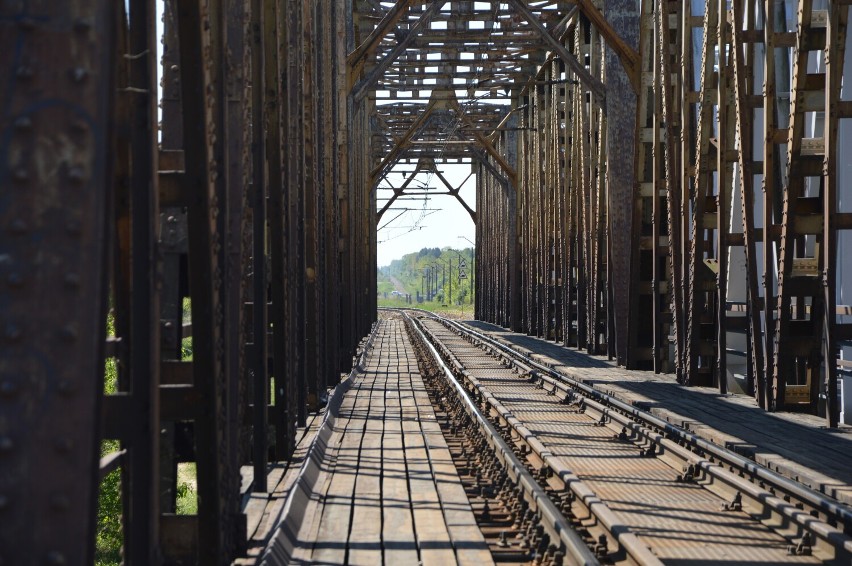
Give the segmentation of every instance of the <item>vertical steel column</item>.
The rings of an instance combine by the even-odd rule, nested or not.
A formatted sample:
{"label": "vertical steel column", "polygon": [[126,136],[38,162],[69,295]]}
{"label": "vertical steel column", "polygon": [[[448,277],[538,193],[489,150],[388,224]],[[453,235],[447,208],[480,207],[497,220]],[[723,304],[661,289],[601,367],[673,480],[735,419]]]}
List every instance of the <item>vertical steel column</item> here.
{"label": "vertical steel column", "polygon": [[186,186],[189,193],[189,269],[193,322],[193,374],[200,405],[195,424],[199,503],[198,524],[198,561],[207,564],[223,564],[228,562],[233,550],[233,531],[227,507],[229,483],[224,479],[228,477],[226,417],[226,370],[223,348],[222,323],[224,319],[224,307],[222,303],[223,271],[221,256],[220,210],[217,205],[218,198],[224,193],[221,157],[225,151],[214,142],[218,132],[220,144],[224,143],[220,113],[214,80],[222,67],[215,68],[219,26],[221,14],[216,6],[200,6],[197,0],[178,0],[178,10],[184,131],[185,139]]}
{"label": "vertical steel column", "polygon": [[714,256],[711,232],[717,228],[716,215],[719,202],[713,195],[714,171],[717,165],[716,155],[717,145],[711,142],[713,134],[715,90],[718,85],[717,76],[713,70],[717,37],[718,0],[707,0],[705,4],[701,74],[700,79],[698,124],[696,136],[696,166],[689,273],[689,295],[687,301],[687,375],[685,383],[689,385],[710,385],[718,365],[714,308],[726,308],[714,302],[718,264],[718,256]]}
{"label": "vertical steel column", "polygon": [[665,182],[667,233],[669,240],[668,248],[669,312],[674,340],[674,368],[679,382],[683,377],[682,361],[684,341],[683,292],[682,265],[683,235],[681,212],[683,201],[681,146],[678,139],[685,127],[681,119],[684,103],[682,85],[687,82],[682,76],[673,78],[673,68],[681,51],[680,36],[677,28],[681,21],[680,3],[663,0],[657,12],[657,26],[659,71],[657,85],[661,111],[659,118],[664,137],[663,175]]}
{"label": "vertical steel column", "polygon": [[155,3],[150,0],[130,1],[129,22],[129,54],[146,54],[128,61],[129,85],[144,92],[135,92],[130,104],[131,122],[130,148],[131,174],[130,181],[131,241],[130,348],[132,352],[129,393],[135,422],[123,438],[128,448],[128,464],[124,479],[129,480],[128,501],[130,506],[125,537],[125,554],[130,564],[147,564],[158,560],[159,494],[159,461],[160,311],[155,244],[158,238],[158,183],[156,67],[156,28]]}
{"label": "vertical steel column", "polygon": [[[112,3],[100,1],[32,2],[0,5],[0,60],[8,73],[0,88],[4,100],[0,115],[0,272],[4,283],[0,291],[0,402],[5,416],[0,431],[4,452],[0,488],[5,517],[0,534],[0,559],[12,564],[45,563],[92,563],[99,449],[98,418],[102,390],[107,287],[105,277],[107,191],[110,181],[109,143],[113,104],[117,14]],[[43,415],[64,415],[64,419],[46,419]]]}
{"label": "vertical steel column", "polygon": [[266,59],[265,52],[267,43],[275,39],[264,36],[265,23],[264,14],[266,0],[252,0],[250,25],[251,79],[251,107],[252,181],[251,194],[252,234],[252,346],[248,363],[251,369],[253,394],[252,431],[253,469],[254,473],[253,492],[267,492],[267,468],[268,450],[267,441],[269,390],[268,363],[268,312],[267,308],[269,283],[267,273],[267,207],[266,142],[264,128],[265,115],[263,105],[265,86],[264,76]]}
{"label": "vertical steel column", "polygon": [[299,388],[298,426],[305,426],[307,408],[316,409],[318,401],[318,359],[320,354],[317,341],[320,326],[317,288],[318,244],[317,207],[317,170],[316,149],[320,140],[317,136],[315,118],[316,114],[315,99],[317,92],[315,79],[313,38],[315,34],[312,12],[313,2],[300,2],[301,19],[300,42],[300,83],[302,144],[302,170],[300,182],[301,198],[301,210],[299,226],[302,256],[297,278],[303,281],[301,294],[298,301],[300,308],[297,319],[303,333],[302,348],[302,370],[299,374],[304,381]]}
{"label": "vertical steel column", "polygon": [[267,177],[270,256],[271,308],[269,319],[272,326],[272,371],[274,387],[274,413],[271,419],[275,428],[275,459],[280,461],[289,458],[291,438],[289,432],[288,400],[290,396],[287,386],[290,370],[287,324],[289,319],[286,280],[286,249],[285,217],[287,213],[283,174],[282,132],[284,128],[281,109],[284,105],[281,77],[283,64],[282,43],[284,12],[281,6],[281,0],[263,0],[264,100],[266,132],[265,147]]}
{"label": "vertical steel column", "polygon": [[749,3],[749,18],[739,3],[734,3],[733,8],[732,51],[736,113],[736,126],[739,146],[738,157],[739,178],[743,225],[743,233],[747,270],[747,308],[751,374],[753,383],[752,388],[756,382],[756,391],[752,391],[761,408],[766,408],[766,393],[760,304],[761,300],[759,293],[758,278],[759,267],[756,254],[754,218],[754,173],[757,165],[754,161],[752,136],[753,132],[752,119],[755,107],[748,101],[753,99],[753,75],[750,71],[754,69],[754,50],[750,43],[746,43],[744,29],[754,30],[754,3]]}
{"label": "vertical steel column", "polygon": [[[630,299],[631,263],[634,252],[631,244],[632,232],[639,227],[634,225],[633,216],[635,183],[633,159],[628,158],[611,160],[608,164],[607,192],[610,234],[608,256],[611,261],[613,304],[611,310],[614,318],[616,358],[619,364],[626,364],[628,360],[628,346],[629,327],[639,323],[635,318],[622,316],[629,311]],[[611,49],[607,49],[605,60],[607,99],[607,155],[633,156],[634,152],[637,102],[629,77],[623,68],[616,53]],[[609,0],[603,5],[604,16],[619,36],[632,48],[637,49],[639,45],[639,11],[634,0]]]}

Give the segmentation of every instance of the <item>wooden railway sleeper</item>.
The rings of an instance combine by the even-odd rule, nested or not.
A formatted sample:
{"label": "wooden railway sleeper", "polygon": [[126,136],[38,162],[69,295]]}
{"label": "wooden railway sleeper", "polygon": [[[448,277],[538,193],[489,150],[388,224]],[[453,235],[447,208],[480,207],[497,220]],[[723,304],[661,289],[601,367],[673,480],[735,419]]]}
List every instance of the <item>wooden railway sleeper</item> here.
{"label": "wooden railway sleeper", "polygon": [[[561,389],[573,397],[575,392],[616,408],[628,419],[666,436],[670,438],[677,438],[679,444],[685,447],[701,458],[728,463],[735,462],[739,468],[746,468],[751,482],[768,484],[768,492],[776,496],[776,492],[789,495],[794,494],[796,498],[807,503],[811,511],[816,511],[822,520],[832,526],[840,526],[848,536],[852,536],[852,510],[828,497],[778,474],[721,446],[715,445],[699,436],[664,421],[636,407],[630,406],[615,398],[611,393],[607,395],[586,384],[556,371],[550,369],[542,372],[558,376]],[[465,331],[473,338],[480,340],[494,351],[512,359],[515,366],[524,372],[537,371],[534,367],[547,368],[530,358],[531,352],[523,348],[513,348],[466,328]],[[435,318],[442,324],[451,329],[456,329],[457,323],[445,319]]]}
{"label": "wooden railway sleeper", "polygon": [[[558,464],[554,465],[549,463],[553,460],[553,455],[513,416],[488,392],[484,390],[475,378],[462,371],[468,381],[464,389],[469,391],[471,384],[491,407],[490,413],[495,411],[512,426],[519,438],[520,451],[525,458],[524,466],[535,470],[547,465],[553,469],[552,478],[576,491],[578,496],[572,500],[584,509],[574,511],[574,515],[585,517],[584,521],[576,522],[572,521],[568,523],[579,526],[578,531],[585,535],[586,543],[590,549],[594,549],[600,536],[609,536],[619,543],[615,553],[628,555],[638,562],[645,564],[661,564],[658,560],[642,541],[620,522],[604,503],[575,476]],[[431,338],[440,345],[440,341],[430,334]],[[613,532],[619,532],[617,536],[612,535]],[[436,352],[443,348],[435,347]],[[448,363],[453,363],[451,358]]]}
{"label": "wooden railway sleeper", "polygon": [[[480,400],[486,409],[493,400],[478,388],[473,390],[480,393],[478,400],[456,381],[456,399],[450,403],[456,406],[467,406],[461,413],[466,413],[469,420],[476,419],[478,426],[466,426],[460,422],[456,423],[458,429],[468,435],[475,433],[477,452],[485,460],[484,471],[491,470],[492,475],[498,467],[487,463],[497,459],[502,462],[503,468],[523,492],[521,507],[526,509],[522,515],[516,514],[515,526],[521,536],[518,547],[527,550],[534,563],[553,564],[557,550],[548,553],[552,540],[558,540],[573,557],[573,561],[594,564],[598,562],[590,548],[584,546],[581,538],[573,535],[569,525],[535,480],[529,475],[524,476],[523,465],[516,458],[513,463],[514,454],[502,437],[505,432],[494,427],[479,408]],[[449,378],[455,373],[446,368],[445,375]],[[478,516],[482,518],[483,505],[479,510]],[[432,347],[432,356],[439,353]],[[493,515],[489,507],[487,515]],[[516,519],[521,516],[519,525]],[[425,342],[425,335],[420,337]],[[490,436],[486,437],[486,429]]]}
{"label": "wooden railway sleeper", "polygon": [[[550,377],[542,375],[543,379],[551,382],[566,392],[566,396],[579,397],[578,406],[582,401],[584,409],[591,411],[591,416],[599,416],[608,411],[613,416],[612,425],[634,432],[634,442],[649,443],[642,448],[643,454],[660,456],[675,469],[692,466],[697,473],[702,474],[701,485],[720,496],[733,498],[736,493],[746,496],[748,504],[742,506],[742,510],[791,541],[797,539],[810,531],[818,556],[842,565],[849,562],[852,558],[852,539],[841,530],[803,510],[804,505],[795,506],[788,494],[783,500],[776,497],[774,492],[759,486],[751,475],[747,480],[742,469],[727,469],[704,456],[703,451],[692,446],[686,449],[670,438],[670,433],[649,426],[636,416],[612,412],[603,402],[588,397],[567,384],[558,382]],[[535,443],[531,434],[524,434],[525,441],[531,445]]]}

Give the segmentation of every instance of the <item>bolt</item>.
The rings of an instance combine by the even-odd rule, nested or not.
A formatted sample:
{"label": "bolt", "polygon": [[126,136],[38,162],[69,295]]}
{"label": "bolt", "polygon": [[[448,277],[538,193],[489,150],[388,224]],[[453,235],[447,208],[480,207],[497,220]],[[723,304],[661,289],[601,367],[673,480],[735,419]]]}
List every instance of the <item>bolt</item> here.
{"label": "bolt", "polygon": [[18,20],[18,27],[23,30],[28,31],[35,29],[36,23],[34,19],[30,17],[23,17]]}
{"label": "bolt", "polygon": [[32,68],[26,65],[20,65],[16,70],[16,75],[18,79],[25,80],[29,80],[34,76],[34,72]]}
{"label": "bolt", "polygon": [[87,19],[83,18],[80,18],[75,21],[74,26],[74,30],[79,33],[85,33],[89,31],[92,26],[91,22]]}
{"label": "bolt", "polygon": [[509,547],[510,545],[507,539],[507,536],[506,531],[501,531],[499,535],[497,546],[503,548]]}
{"label": "bolt", "polygon": [[10,437],[6,436],[2,436],[4,437],[0,437],[0,452],[10,452],[14,447],[14,443]]}
{"label": "bolt", "polygon": [[22,285],[23,281],[23,277],[20,273],[16,272],[11,272],[7,277],[7,282],[10,286],[14,287],[18,287]]}
{"label": "bolt", "polygon": [[32,127],[32,120],[27,116],[21,116],[15,120],[14,125],[17,130],[22,131],[29,131]]}
{"label": "bolt", "polygon": [[18,326],[13,323],[8,323],[5,328],[4,333],[5,338],[11,341],[15,341],[19,340],[22,336],[23,332]]}
{"label": "bolt", "polygon": [[0,510],[1,510],[5,509],[8,505],[9,501],[8,497],[2,494],[0,494]]}
{"label": "bolt", "polygon": [[79,287],[80,282],[79,275],[73,272],[68,272],[64,277],[64,283],[67,287],[71,288],[75,288]]}
{"label": "bolt", "polygon": [[66,560],[63,554],[57,551],[52,551],[47,554],[47,563],[54,566],[60,566],[66,564]]}
{"label": "bolt", "polygon": [[0,394],[4,397],[9,397],[13,396],[17,393],[18,389],[17,385],[11,381],[4,381],[0,386]]}
{"label": "bolt", "polygon": [[77,67],[71,71],[71,77],[74,82],[78,83],[82,83],[87,79],[88,75],[88,71],[83,68]]}
{"label": "bolt", "polygon": [[18,235],[26,233],[28,227],[25,221],[20,219],[16,219],[11,222],[10,227],[10,231],[14,234]]}
{"label": "bolt", "polygon": [[77,339],[78,333],[76,327],[70,324],[63,327],[60,331],[60,337],[65,341],[73,341]]}
{"label": "bolt", "polygon": [[73,219],[69,219],[66,224],[66,230],[70,235],[77,236],[81,234],[82,230],[82,226],[79,220]]}
{"label": "bolt", "polygon": [[15,180],[21,183],[28,181],[29,177],[28,171],[23,167],[19,167],[14,170],[13,176]]}
{"label": "bolt", "polygon": [[80,184],[85,178],[83,168],[78,166],[74,166],[69,169],[68,174],[68,179],[76,184]]}
{"label": "bolt", "polygon": [[70,502],[67,496],[63,495],[55,495],[50,499],[50,504],[53,509],[63,511],[67,510],[70,506]]}
{"label": "bolt", "polygon": [[65,453],[69,453],[72,451],[74,443],[70,438],[59,438],[54,442],[55,449],[59,452]]}
{"label": "bolt", "polygon": [[60,394],[66,397],[70,396],[75,392],[77,388],[75,386],[73,382],[66,380],[62,380],[58,385],[58,390]]}

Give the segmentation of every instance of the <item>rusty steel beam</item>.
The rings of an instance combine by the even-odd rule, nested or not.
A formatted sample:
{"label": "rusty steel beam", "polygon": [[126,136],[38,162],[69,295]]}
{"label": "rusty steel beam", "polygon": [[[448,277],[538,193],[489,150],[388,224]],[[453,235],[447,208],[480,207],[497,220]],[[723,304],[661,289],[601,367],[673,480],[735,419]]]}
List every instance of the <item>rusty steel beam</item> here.
{"label": "rusty steel beam", "polygon": [[510,4],[517,10],[538,33],[543,41],[549,45],[560,57],[584,85],[597,96],[602,105],[605,101],[607,90],[604,84],[590,73],[565,47],[562,43],[552,36],[550,32],[544,27],[538,18],[530,9],[524,0],[510,0]]}
{"label": "rusty steel beam", "polygon": [[411,44],[416,39],[422,28],[426,26],[446,2],[446,0],[431,0],[429,6],[424,10],[415,23],[410,26],[404,36],[388,54],[359,81],[352,87],[352,93],[356,101],[361,101],[384,73]]}
{"label": "rusty steel beam", "polygon": [[[628,342],[629,328],[639,323],[630,312],[630,287],[631,275],[629,267],[635,252],[631,244],[632,232],[639,228],[634,224],[633,211],[635,178],[633,160],[636,130],[636,96],[631,87],[630,80],[613,50],[606,51],[607,122],[607,153],[624,157],[608,161],[607,173],[609,226],[619,228],[609,231],[608,256],[611,261],[609,279],[611,283],[613,299],[612,307],[607,311],[615,331],[613,353],[620,364],[626,364],[630,355]],[[639,13],[634,3],[627,0],[617,0],[604,4],[604,15],[615,31],[633,48],[639,48]]]}
{"label": "rusty steel beam", "polygon": [[114,70],[119,51],[116,35],[119,14],[113,2],[61,2],[4,3],[0,8],[0,60],[9,72],[2,85],[0,163],[0,269],[4,283],[0,295],[0,384],[5,412],[0,429],[4,471],[0,476],[3,526],[0,530],[0,557],[7,563],[93,563],[99,462],[99,414],[103,384],[104,335],[107,312],[106,219],[111,167],[112,112],[115,95]]}
{"label": "rusty steel beam", "polygon": [[[221,14],[216,7],[202,10],[196,0],[178,0],[178,28],[181,40],[180,51],[186,186],[188,192],[189,252],[189,279],[192,302],[193,338],[192,370],[202,409],[195,417],[196,451],[199,497],[198,526],[198,560],[214,565],[225,562],[234,551],[233,530],[227,507],[227,491],[232,488],[224,479],[228,476],[225,428],[226,396],[226,369],[222,342],[224,307],[220,291],[224,285],[220,253],[222,237],[217,199],[225,193],[223,173],[216,174],[224,164],[219,159],[224,150],[212,142],[222,126],[220,108],[215,104],[192,104],[187,101],[206,100],[215,90],[213,80],[222,70],[215,65],[221,46]],[[224,144],[224,134],[220,132],[219,144]],[[217,101],[214,93],[210,101]],[[210,51],[204,48],[212,43]]]}

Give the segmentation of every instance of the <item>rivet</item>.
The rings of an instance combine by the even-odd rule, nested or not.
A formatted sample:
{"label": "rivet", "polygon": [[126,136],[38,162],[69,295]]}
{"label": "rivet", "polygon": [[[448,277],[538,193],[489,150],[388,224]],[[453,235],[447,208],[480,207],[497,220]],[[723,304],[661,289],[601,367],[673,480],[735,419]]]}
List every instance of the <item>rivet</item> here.
{"label": "rivet", "polygon": [[21,182],[25,182],[29,179],[29,175],[26,169],[22,167],[18,167],[20,168],[16,168],[13,174],[16,181]]}
{"label": "rivet", "polygon": [[72,80],[77,83],[81,83],[85,81],[88,76],[88,72],[86,69],[79,67],[72,69],[71,74]]}
{"label": "rivet", "polygon": [[60,331],[60,336],[63,340],[67,341],[71,341],[76,340],[78,335],[77,328],[70,324],[63,327]]}
{"label": "rivet", "polygon": [[61,395],[67,397],[73,394],[76,390],[74,383],[67,380],[63,380],[58,384],[58,389]]}
{"label": "rivet", "polygon": [[5,509],[8,505],[9,501],[8,497],[2,494],[0,494],[0,510]]}
{"label": "rivet", "polygon": [[176,73],[179,72],[179,66],[175,64],[173,64],[170,68],[171,71]]}
{"label": "rivet", "polygon": [[27,17],[23,17],[18,20],[18,25],[20,29],[28,31],[35,29],[36,23],[34,19]]}
{"label": "rivet", "polygon": [[75,166],[69,169],[68,173],[68,177],[73,183],[77,184],[81,183],[84,179],[84,172],[82,168],[83,167]]}
{"label": "rivet", "polygon": [[63,453],[70,453],[73,448],[73,441],[68,438],[60,438],[55,441],[54,445],[56,450]]}
{"label": "rivet", "polygon": [[23,276],[17,272],[12,272],[7,277],[7,282],[10,286],[14,287],[18,287],[22,285],[23,281]]}
{"label": "rivet", "polygon": [[15,395],[18,390],[18,386],[14,382],[6,380],[0,384],[0,394],[4,397],[11,397]]}
{"label": "rivet", "polygon": [[74,23],[74,30],[80,33],[88,32],[92,26],[91,22],[87,19],[83,18],[78,18]]}
{"label": "rivet", "polygon": [[76,236],[80,234],[82,230],[82,226],[79,220],[73,219],[69,219],[66,224],[66,231],[70,234]]}
{"label": "rivet", "polygon": [[7,437],[8,436],[0,437],[0,452],[7,452],[11,451],[14,447],[14,443],[11,438]]}
{"label": "rivet", "polygon": [[23,333],[20,327],[12,323],[8,323],[4,330],[4,337],[11,341],[15,341],[21,338]]}
{"label": "rivet", "polygon": [[21,116],[15,120],[14,125],[16,129],[24,131],[32,129],[32,120],[27,116]]}
{"label": "rivet", "polygon": [[70,501],[67,496],[63,495],[56,495],[51,497],[50,504],[51,507],[57,510],[67,510],[70,506]]}
{"label": "rivet", "polygon": [[88,131],[89,127],[87,122],[78,118],[77,120],[72,121],[71,126],[72,131],[79,133],[83,133]]}
{"label": "rivet", "polygon": [[73,288],[77,288],[80,284],[80,280],[78,274],[71,272],[64,275],[64,282],[66,287]]}
{"label": "rivet", "polygon": [[66,564],[65,558],[63,554],[57,551],[52,551],[47,554],[47,563],[51,565],[58,566]]}
{"label": "rivet", "polygon": [[20,65],[16,70],[16,74],[17,78],[22,79],[31,79],[35,73],[31,67],[24,65]]}
{"label": "rivet", "polygon": [[26,232],[28,228],[26,222],[21,219],[16,219],[11,222],[10,227],[10,231],[14,234],[22,234]]}

